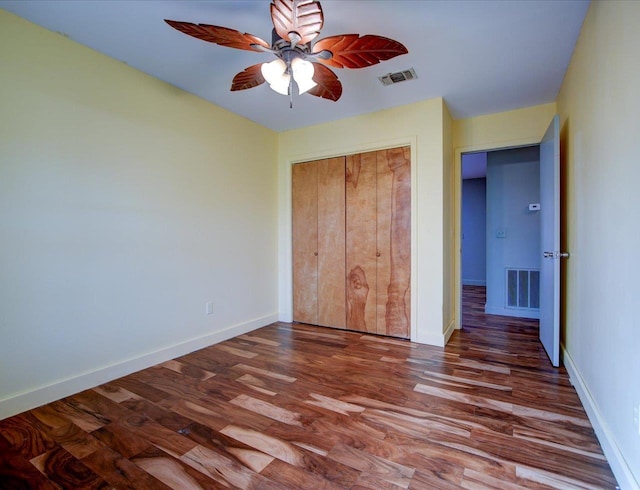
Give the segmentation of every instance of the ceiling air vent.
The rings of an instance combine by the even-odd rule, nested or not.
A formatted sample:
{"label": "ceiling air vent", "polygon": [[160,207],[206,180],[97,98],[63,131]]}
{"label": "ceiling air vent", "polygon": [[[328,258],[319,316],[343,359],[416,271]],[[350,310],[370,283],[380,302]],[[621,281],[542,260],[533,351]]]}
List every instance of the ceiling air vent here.
{"label": "ceiling air vent", "polygon": [[390,73],[386,75],[378,77],[378,78],[383,85],[386,86],[394,84],[405,81],[412,80],[418,78],[414,68],[409,69],[394,73]]}

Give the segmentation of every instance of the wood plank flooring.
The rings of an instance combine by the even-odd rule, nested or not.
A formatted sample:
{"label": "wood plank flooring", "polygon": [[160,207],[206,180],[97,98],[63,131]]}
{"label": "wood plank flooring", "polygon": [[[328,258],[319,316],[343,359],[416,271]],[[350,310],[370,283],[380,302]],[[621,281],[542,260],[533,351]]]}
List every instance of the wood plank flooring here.
{"label": "wood plank flooring", "polygon": [[483,288],[465,289],[463,330],[456,332],[445,349],[415,344],[400,340],[305,325],[275,324],[4,420],[0,422],[0,489],[61,488],[207,489],[230,488],[269,489],[334,489],[563,488],[613,489],[617,485],[565,370],[552,368],[538,341],[536,321],[483,315]]}

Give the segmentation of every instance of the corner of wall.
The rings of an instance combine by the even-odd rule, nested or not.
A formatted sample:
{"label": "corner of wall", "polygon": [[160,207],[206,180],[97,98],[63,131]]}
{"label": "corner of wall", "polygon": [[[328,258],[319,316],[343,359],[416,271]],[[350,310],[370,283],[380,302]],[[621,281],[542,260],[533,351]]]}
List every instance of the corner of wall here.
{"label": "corner of wall", "polygon": [[[78,43],[0,9],[0,108],[0,188],[1,268],[0,414],[26,409],[104,381],[191,347],[217,341],[237,325],[253,325],[256,319],[275,320],[278,299],[273,287],[277,276],[277,184],[275,175],[276,133]],[[204,314],[204,306],[214,299],[215,315]]]}
{"label": "corner of wall", "polygon": [[455,325],[456,289],[455,273],[456,267],[455,230],[456,198],[455,175],[453,157],[453,120],[445,101],[442,98],[442,114],[443,184],[443,279],[443,313],[442,324],[444,337],[443,342],[447,343],[453,331]]}

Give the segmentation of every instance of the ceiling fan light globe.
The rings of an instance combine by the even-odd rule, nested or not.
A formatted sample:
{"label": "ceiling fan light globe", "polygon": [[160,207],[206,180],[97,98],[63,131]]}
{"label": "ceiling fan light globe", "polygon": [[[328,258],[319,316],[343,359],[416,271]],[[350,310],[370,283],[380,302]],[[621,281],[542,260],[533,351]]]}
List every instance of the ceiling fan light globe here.
{"label": "ceiling fan light globe", "polygon": [[308,61],[298,57],[295,57],[291,62],[291,67],[294,79],[297,82],[304,80],[312,80],[315,71],[314,64]]}
{"label": "ceiling fan light globe", "polygon": [[294,79],[298,85],[299,93],[303,94],[317,85],[313,80],[315,69],[313,63],[310,62],[301,58],[296,57],[292,60],[291,65],[292,72]]}
{"label": "ceiling fan light globe", "polygon": [[296,81],[298,87],[299,93],[299,94],[303,94],[305,93],[317,85],[318,84],[311,79],[307,79],[309,80]]}
{"label": "ceiling fan light globe", "polygon": [[287,76],[285,74],[287,67],[284,61],[279,58],[272,61],[267,63],[263,63],[261,67],[261,71],[262,75],[267,82],[271,85],[281,83],[283,77]]}
{"label": "ceiling fan light globe", "polygon": [[290,75],[283,74],[280,78],[269,84],[271,89],[278,93],[282,95],[289,95],[290,78],[291,79]]}

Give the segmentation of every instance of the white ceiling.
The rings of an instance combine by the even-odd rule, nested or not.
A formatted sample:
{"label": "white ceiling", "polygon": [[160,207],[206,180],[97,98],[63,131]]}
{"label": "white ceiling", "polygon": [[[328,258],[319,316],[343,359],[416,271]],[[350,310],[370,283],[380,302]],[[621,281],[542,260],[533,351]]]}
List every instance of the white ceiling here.
{"label": "white ceiling", "polygon": [[[233,76],[251,64],[272,60],[272,55],[228,48],[201,41],[176,31],[162,21],[166,19],[218,25],[253,34],[270,42],[272,26],[269,11],[269,0],[225,0],[203,1],[181,0],[78,0],[12,1],[0,0],[0,7],[65,36],[274,130],[281,131],[334,120],[442,96],[455,119],[514,109],[554,101],[558,92],[589,4],[589,0],[444,0],[322,0],[325,22],[319,38],[344,33],[377,34],[400,41],[408,48],[409,54],[359,70],[335,69],[343,85],[342,99],[334,102],[308,95],[294,96],[294,107],[290,110],[288,99],[270,90],[266,84],[245,91],[229,92]],[[383,87],[376,77],[414,67],[419,79]]]}

